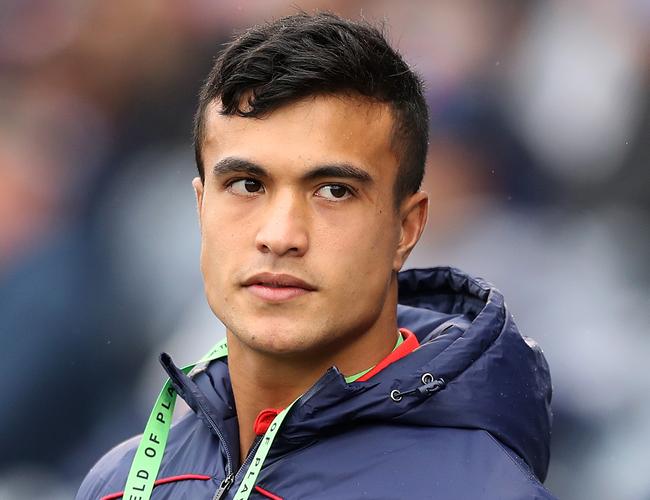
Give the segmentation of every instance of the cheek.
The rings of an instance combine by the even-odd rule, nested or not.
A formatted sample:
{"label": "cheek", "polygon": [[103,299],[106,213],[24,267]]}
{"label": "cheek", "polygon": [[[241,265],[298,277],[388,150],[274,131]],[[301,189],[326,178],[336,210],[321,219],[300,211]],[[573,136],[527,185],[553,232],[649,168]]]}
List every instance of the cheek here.
{"label": "cheek", "polygon": [[200,258],[201,266],[201,270],[203,274],[206,286],[212,285],[215,280],[221,280],[221,278],[233,264],[231,260],[241,253],[243,247],[241,242],[242,232],[233,227],[223,223],[228,219],[221,217],[214,217],[209,220],[204,221],[201,238],[201,254]]}
{"label": "cheek", "polygon": [[237,232],[220,224],[208,224],[203,227],[201,246],[200,265],[204,283],[204,289],[207,301],[214,314],[226,324],[229,317],[236,313],[233,301],[233,295],[235,291],[234,284],[236,280],[235,271],[241,268],[241,259],[237,260],[238,256],[242,255],[242,243],[237,241],[240,236]]}
{"label": "cheek", "polygon": [[[349,219],[338,227],[330,227],[327,232],[322,233],[325,239],[317,245],[323,250],[323,258],[334,268],[340,269],[340,275],[348,282],[355,279],[360,280],[367,284],[370,282],[385,283],[392,270],[392,265],[397,245],[398,236],[394,220],[384,217],[381,212],[371,217],[360,218],[356,221]],[[352,288],[357,285],[352,283]]]}

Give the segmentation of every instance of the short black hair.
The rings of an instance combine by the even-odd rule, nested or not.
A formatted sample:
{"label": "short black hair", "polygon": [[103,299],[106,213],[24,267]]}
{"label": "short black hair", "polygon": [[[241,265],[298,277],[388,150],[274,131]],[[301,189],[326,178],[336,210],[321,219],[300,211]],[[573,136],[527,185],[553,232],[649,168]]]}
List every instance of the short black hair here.
{"label": "short black hair", "polygon": [[312,14],[302,12],[250,28],[235,37],[218,57],[201,90],[194,122],[194,143],[196,162],[200,177],[204,182],[204,167],[202,159],[202,144],[205,133],[205,110],[215,99],[221,99],[221,114],[248,117],[261,117],[282,106],[312,95],[347,93],[360,95],[390,106],[393,114],[393,148],[399,159],[399,169],[394,188],[396,206],[408,195],[419,191],[424,173],[428,143],[428,111],[420,78],[388,42],[383,29],[364,22],[351,21],[327,12]]}

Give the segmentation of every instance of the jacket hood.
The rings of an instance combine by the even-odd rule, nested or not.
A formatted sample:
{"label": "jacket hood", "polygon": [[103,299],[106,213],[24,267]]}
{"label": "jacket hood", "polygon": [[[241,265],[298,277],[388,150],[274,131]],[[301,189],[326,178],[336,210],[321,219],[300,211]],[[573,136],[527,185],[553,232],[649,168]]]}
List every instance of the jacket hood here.
{"label": "jacket hood", "polygon": [[[282,432],[275,438],[274,449],[278,452],[308,443],[324,433],[359,423],[389,421],[396,424],[485,430],[519,455],[542,482],[548,469],[551,425],[551,384],[549,370],[541,350],[535,342],[520,335],[499,291],[481,279],[472,278],[456,268],[439,267],[404,271],[399,274],[398,324],[416,334],[421,346],[407,356],[390,365],[366,382],[346,383],[342,375],[334,366],[296,402],[282,424]],[[218,406],[230,408],[228,419],[233,420],[232,396],[225,363],[218,362],[208,366],[209,385],[220,401]],[[206,383],[197,382],[204,392]]]}

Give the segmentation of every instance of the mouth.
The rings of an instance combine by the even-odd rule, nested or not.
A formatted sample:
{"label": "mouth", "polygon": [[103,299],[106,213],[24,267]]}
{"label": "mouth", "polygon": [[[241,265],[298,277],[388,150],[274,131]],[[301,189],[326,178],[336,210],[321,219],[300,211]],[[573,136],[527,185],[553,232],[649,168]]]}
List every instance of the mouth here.
{"label": "mouth", "polygon": [[267,302],[284,302],[307,294],[316,291],[316,287],[294,276],[286,274],[260,273],[245,280],[241,285],[256,297]]}

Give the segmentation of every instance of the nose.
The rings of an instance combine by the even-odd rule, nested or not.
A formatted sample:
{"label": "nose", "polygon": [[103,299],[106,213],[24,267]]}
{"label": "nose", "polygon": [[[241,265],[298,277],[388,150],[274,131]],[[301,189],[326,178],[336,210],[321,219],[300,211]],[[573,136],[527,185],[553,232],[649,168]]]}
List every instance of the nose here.
{"label": "nose", "polygon": [[306,208],[296,195],[289,192],[278,193],[270,199],[265,211],[261,225],[256,236],[256,247],[260,252],[277,256],[301,256],[305,254],[309,245]]}

